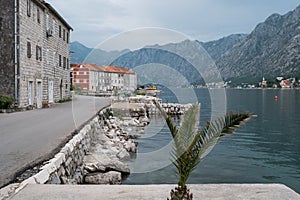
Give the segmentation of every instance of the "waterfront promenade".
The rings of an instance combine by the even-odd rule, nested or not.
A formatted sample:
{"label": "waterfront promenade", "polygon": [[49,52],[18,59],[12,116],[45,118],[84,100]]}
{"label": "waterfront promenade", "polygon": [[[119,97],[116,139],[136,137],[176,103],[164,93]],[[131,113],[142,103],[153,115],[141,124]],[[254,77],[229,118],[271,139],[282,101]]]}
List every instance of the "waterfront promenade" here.
{"label": "waterfront promenade", "polygon": [[[171,189],[175,187],[174,185],[97,185],[99,186],[91,185],[27,185],[26,187],[14,196],[11,200],[81,200],[85,199],[92,200],[120,200],[118,199],[127,200],[162,200],[167,198]],[[276,184],[202,184],[200,185],[190,185],[195,200],[199,199],[220,200],[295,200],[300,200],[300,195],[284,185]]]}
{"label": "waterfront promenade", "polygon": [[81,125],[83,124],[95,115],[97,111],[111,103],[111,98],[98,98],[82,96],[75,96],[74,101],[61,104],[56,104],[52,107],[47,109],[39,109],[30,111],[7,114],[0,114],[0,188],[12,181],[17,172],[21,171],[28,166],[46,159],[50,158],[56,148],[58,148],[67,138],[71,137],[73,132]]}

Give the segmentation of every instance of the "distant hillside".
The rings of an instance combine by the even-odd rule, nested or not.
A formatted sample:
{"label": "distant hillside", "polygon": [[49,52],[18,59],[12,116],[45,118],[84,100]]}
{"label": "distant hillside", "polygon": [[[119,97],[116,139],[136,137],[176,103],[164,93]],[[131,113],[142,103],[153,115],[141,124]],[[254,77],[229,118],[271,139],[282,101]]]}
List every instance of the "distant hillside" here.
{"label": "distant hillside", "polygon": [[223,78],[227,80],[232,80],[236,82],[259,80],[264,76],[267,78],[273,78],[277,76],[283,76],[287,77],[300,75],[300,6],[294,10],[282,16],[278,14],[274,14],[267,18],[265,22],[259,24],[251,34],[246,39],[226,53],[216,62],[217,66],[220,68]]}
{"label": "distant hillside", "polygon": [[[126,53],[124,52],[129,52],[129,50],[108,52],[97,49],[92,52],[94,50],[91,48],[89,48],[85,46],[79,42],[75,41],[77,42],[73,42],[70,44],[71,54],[71,63],[79,63],[84,61],[91,52],[94,54],[89,56],[90,61],[96,64],[109,64],[109,62],[120,55]],[[203,42],[197,41],[208,53],[212,58],[212,59],[216,60],[220,58],[223,54],[229,50],[234,46],[242,41],[246,38],[247,34],[234,34],[229,36],[222,38],[218,40],[207,42]],[[95,58],[91,58],[91,57],[95,57]]]}
{"label": "distant hillside", "polygon": [[84,60],[92,50],[92,48],[89,48],[85,46],[79,42],[75,41],[76,42],[71,42],[70,47],[71,54],[70,55],[70,59],[71,63],[79,63],[84,61]]}
{"label": "distant hillside", "polygon": [[114,60],[121,55],[129,51],[130,50],[117,51],[113,51],[109,52],[98,49],[95,49],[89,48],[78,42],[72,42],[70,45],[71,57],[70,55],[71,63],[76,63],[85,62],[93,64],[104,65],[108,65]]}
{"label": "distant hillside", "polygon": [[[138,68],[147,65],[147,70],[145,67],[143,71],[139,71],[138,75],[149,76],[145,73],[151,74],[157,76],[153,79],[158,79],[157,77],[160,77],[160,79],[169,79],[173,81],[169,85],[178,86],[182,85],[182,81],[178,80],[181,77],[185,77],[189,84],[203,84],[208,81],[212,81],[217,79],[216,70],[212,70],[213,68],[218,69],[214,64],[214,62],[207,53],[201,46],[198,41],[194,41],[186,40],[179,43],[172,43],[164,45],[160,45],[148,46],[144,48],[131,52],[124,54],[110,64],[118,66],[123,66],[129,68]],[[176,73],[180,74],[180,77],[179,77]],[[175,71],[169,70],[170,68]],[[179,78],[177,79],[173,77]]]}
{"label": "distant hillside", "polygon": [[242,42],[248,35],[246,34],[232,34],[232,35],[225,37],[222,38],[218,40],[207,42],[199,42],[202,46],[208,53],[212,58],[212,59],[216,60],[218,59],[225,53],[236,45]]}

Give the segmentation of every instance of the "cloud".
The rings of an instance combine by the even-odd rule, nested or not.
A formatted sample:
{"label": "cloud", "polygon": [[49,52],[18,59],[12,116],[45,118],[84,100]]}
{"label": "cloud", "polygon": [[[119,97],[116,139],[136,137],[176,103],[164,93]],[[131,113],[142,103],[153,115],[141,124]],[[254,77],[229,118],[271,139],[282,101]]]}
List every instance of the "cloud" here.
{"label": "cloud", "polygon": [[61,13],[74,28],[74,32],[72,35],[72,40],[78,40],[89,46],[93,47],[110,36],[121,32],[143,27],[159,27],[173,29],[200,40],[210,40],[234,33],[243,32],[250,33],[258,23],[263,21],[270,15],[275,12],[283,14],[293,9],[299,4],[298,0],[238,0],[191,0],[187,1],[177,0],[86,0],[46,0],[50,3]]}

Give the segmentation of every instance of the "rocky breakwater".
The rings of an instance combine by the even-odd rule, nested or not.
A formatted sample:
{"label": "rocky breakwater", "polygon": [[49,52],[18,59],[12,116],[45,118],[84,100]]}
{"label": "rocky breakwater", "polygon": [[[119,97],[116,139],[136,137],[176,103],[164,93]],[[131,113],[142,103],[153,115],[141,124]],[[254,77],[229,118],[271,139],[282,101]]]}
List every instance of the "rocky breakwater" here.
{"label": "rocky breakwater", "polygon": [[154,103],[154,101],[159,103],[168,115],[178,116],[179,115],[183,115],[192,105],[193,104],[189,104],[169,103],[163,103],[161,99],[156,97],[137,95],[139,96],[131,97],[129,99],[129,103],[132,104],[142,104],[145,108],[148,115],[153,115],[160,114],[160,112],[157,108],[157,107]]}
{"label": "rocky breakwater", "polygon": [[168,115],[182,115],[193,105],[191,104],[185,104],[169,103],[162,103],[162,107]]}
{"label": "rocky breakwater", "polygon": [[84,170],[84,184],[120,184],[123,178],[124,178],[130,174],[130,170],[127,162],[131,159],[132,154],[136,153],[137,147],[137,142],[138,134],[143,133],[143,127],[147,125],[148,121],[144,118],[141,118],[144,120],[139,120],[133,117],[125,117],[122,120],[116,117],[115,118],[111,112],[109,116],[105,116],[100,113],[101,123],[101,128],[100,132],[97,136],[93,141],[90,150],[84,158],[83,162]]}

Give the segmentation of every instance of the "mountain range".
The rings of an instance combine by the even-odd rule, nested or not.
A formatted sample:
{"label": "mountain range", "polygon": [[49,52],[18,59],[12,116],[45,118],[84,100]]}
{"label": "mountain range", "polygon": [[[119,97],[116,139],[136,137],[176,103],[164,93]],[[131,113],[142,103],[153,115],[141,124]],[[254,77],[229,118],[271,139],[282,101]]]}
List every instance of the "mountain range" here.
{"label": "mountain range", "polygon": [[248,79],[252,79],[261,80],[263,76],[268,79],[273,79],[277,76],[290,77],[300,77],[300,5],[294,10],[284,15],[274,14],[267,18],[265,22],[258,24],[252,33],[246,37],[243,41],[239,43],[229,50],[216,61],[216,63],[220,70],[223,78],[226,80],[234,80],[235,82],[252,81]]}
{"label": "mountain range", "polygon": [[[137,66],[152,63],[158,63],[172,67],[179,72],[184,74],[190,82],[203,82],[203,78],[199,74],[194,72],[190,64],[194,62],[197,56],[195,52],[188,49],[197,45],[202,46],[215,63],[219,70],[224,80],[238,83],[243,82],[255,82],[259,81],[264,77],[268,79],[273,79],[278,76],[291,77],[300,77],[300,6],[294,10],[284,15],[274,14],[269,17],[263,22],[257,25],[255,29],[249,34],[234,34],[215,41],[206,42],[196,41],[185,41],[175,44],[171,44],[150,46],[134,51],[127,50],[107,52],[99,49],[94,49],[86,47],[78,42],[71,43],[71,63],[78,63],[83,61],[100,65],[110,65],[123,66],[129,68],[133,68]],[[193,60],[187,60],[174,55],[173,51],[178,52],[188,52],[187,56]],[[210,63],[203,72],[202,76],[218,76],[214,73],[209,73],[212,68]]]}

